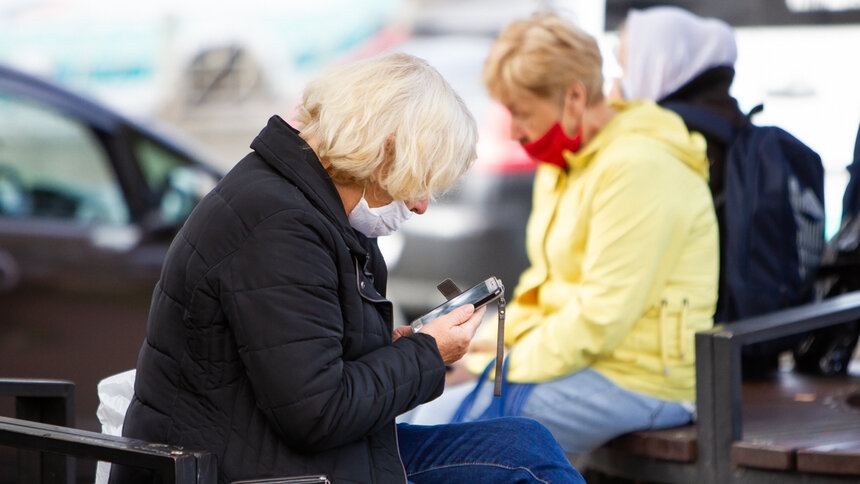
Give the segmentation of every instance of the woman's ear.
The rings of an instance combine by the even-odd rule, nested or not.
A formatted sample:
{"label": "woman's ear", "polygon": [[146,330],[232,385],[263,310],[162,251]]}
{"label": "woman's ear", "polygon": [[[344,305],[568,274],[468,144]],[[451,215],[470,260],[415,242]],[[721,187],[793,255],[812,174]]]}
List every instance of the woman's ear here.
{"label": "woman's ear", "polygon": [[374,181],[384,180],[387,176],[396,157],[396,140],[394,135],[389,135],[384,142],[381,162],[377,166],[374,170],[372,177],[373,182]]}
{"label": "woman's ear", "polygon": [[386,163],[394,162],[393,161],[396,155],[396,140],[394,135],[391,135],[386,138],[384,145],[384,159]]}
{"label": "woman's ear", "polygon": [[587,103],[586,89],[582,82],[576,81],[567,88],[564,95],[564,103],[561,124],[565,132],[569,136],[573,136],[578,129],[586,109]]}
{"label": "woman's ear", "polygon": [[586,105],[586,92],[584,84],[580,80],[573,83],[566,89],[564,99],[564,110],[578,118],[584,112]]}

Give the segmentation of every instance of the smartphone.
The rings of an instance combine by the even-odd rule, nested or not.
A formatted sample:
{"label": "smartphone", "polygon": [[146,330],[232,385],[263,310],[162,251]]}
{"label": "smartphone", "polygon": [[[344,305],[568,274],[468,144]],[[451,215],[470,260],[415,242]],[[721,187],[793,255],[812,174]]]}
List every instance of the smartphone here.
{"label": "smartphone", "polygon": [[477,309],[500,297],[504,290],[501,280],[496,277],[492,276],[487,279],[443,303],[424,315],[416,319],[410,324],[414,332],[418,332],[422,329],[424,325],[433,320],[450,312],[460,306],[467,304],[472,304]]}

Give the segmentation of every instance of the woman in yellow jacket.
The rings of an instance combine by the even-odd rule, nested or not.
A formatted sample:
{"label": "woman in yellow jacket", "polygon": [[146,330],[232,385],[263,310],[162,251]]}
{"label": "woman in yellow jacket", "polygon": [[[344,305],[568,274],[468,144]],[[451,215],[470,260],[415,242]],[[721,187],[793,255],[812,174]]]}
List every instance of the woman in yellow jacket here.
{"label": "woman in yellow jacket", "polygon": [[[490,405],[491,385],[479,385],[454,420],[471,420],[503,414],[531,417],[543,422],[569,452],[585,452],[618,435],[636,430],[674,426],[689,423],[695,398],[694,333],[711,327],[717,294],[718,240],[714,209],[707,183],[708,165],[703,137],[688,131],[680,117],[648,101],[608,104],[602,93],[601,57],[595,39],[555,16],[545,14],[511,24],[493,45],[484,68],[484,81],[492,95],[512,113],[511,134],[539,164],[535,178],[533,207],[527,230],[527,250],[531,265],[522,275],[508,311],[505,339],[509,349],[507,368],[508,391],[503,404]],[[469,369],[480,373],[487,361],[474,354]]]}

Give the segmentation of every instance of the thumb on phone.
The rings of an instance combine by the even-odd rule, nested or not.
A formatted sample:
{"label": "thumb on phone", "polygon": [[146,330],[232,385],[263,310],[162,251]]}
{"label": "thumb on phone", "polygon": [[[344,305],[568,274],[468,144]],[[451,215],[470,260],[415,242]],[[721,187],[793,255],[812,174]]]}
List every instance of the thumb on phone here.
{"label": "thumb on phone", "polygon": [[469,343],[474,335],[485,311],[484,307],[476,311],[473,305],[469,304],[458,307],[445,315],[435,319],[426,325],[422,332],[432,336],[435,340],[441,356],[446,364],[450,364],[462,358],[468,348]]}
{"label": "thumb on phone", "polygon": [[432,326],[451,328],[462,324],[469,320],[469,319],[475,311],[473,304],[466,304],[453,309],[448,313],[432,320],[424,326],[428,328]]}
{"label": "thumb on phone", "polygon": [[448,315],[451,316],[452,322],[451,320],[452,325],[460,325],[466,323],[470,318],[476,311],[472,304],[465,304],[458,307],[449,313]]}

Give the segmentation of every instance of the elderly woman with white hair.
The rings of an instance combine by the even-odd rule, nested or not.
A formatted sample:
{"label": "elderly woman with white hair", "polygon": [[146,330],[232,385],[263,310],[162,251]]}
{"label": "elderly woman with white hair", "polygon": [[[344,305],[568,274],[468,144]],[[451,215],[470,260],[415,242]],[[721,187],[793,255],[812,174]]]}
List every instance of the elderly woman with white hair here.
{"label": "elderly woman with white hair", "polygon": [[[476,125],[462,101],[438,73],[422,60],[403,54],[388,54],[335,67],[308,85],[293,127],[275,115],[251,145],[252,150],[199,204],[171,245],[152,303],[145,341],[138,360],[135,394],[125,418],[123,435],[209,451],[217,457],[219,482],[277,476],[323,474],[333,483],[471,482],[583,482],[549,432],[537,422],[525,419],[506,419],[478,424],[425,427],[394,424],[396,416],[441,394],[447,365],[462,358],[484,312],[466,305],[429,323],[416,335],[406,327],[393,333],[392,304],[385,299],[386,267],[374,239],[395,231],[408,216],[425,212],[429,199],[455,182],[475,159]],[[142,470],[117,467],[111,482],[152,482]]]}

